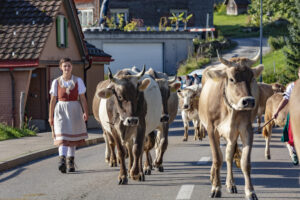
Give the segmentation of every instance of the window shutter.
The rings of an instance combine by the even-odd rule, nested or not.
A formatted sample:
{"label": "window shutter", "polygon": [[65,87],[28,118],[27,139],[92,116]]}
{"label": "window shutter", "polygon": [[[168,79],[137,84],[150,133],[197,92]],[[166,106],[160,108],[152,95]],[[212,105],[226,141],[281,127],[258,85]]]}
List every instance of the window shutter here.
{"label": "window shutter", "polygon": [[64,37],[65,41],[64,39],[65,43],[65,48],[69,47],[68,46],[68,22],[67,18],[64,18]]}
{"label": "window shutter", "polygon": [[60,28],[61,26],[60,27],[61,20],[60,22],[60,17],[57,17],[56,20],[56,31],[57,35],[56,33],[57,37],[57,47],[59,47],[60,49],[61,45],[61,34],[60,36],[61,32]]}

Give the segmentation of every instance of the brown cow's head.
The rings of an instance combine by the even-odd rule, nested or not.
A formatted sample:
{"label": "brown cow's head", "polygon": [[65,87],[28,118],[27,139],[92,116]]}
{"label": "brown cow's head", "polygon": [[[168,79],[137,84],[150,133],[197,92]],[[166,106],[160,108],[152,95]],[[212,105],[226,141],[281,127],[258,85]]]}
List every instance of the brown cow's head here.
{"label": "brown cow's head", "polygon": [[175,78],[171,80],[167,80],[163,78],[159,79],[155,79],[159,86],[162,97],[163,105],[163,111],[162,116],[160,121],[164,123],[168,123],[169,119],[168,108],[168,102],[171,92],[176,92],[180,87],[180,83],[175,82],[177,78],[176,79],[176,75]]}
{"label": "brown cow's head", "polygon": [[164,123],[168,123],[169,119],[168,108],[168,102],[171,92],[177,92],[177,91],[180,87],[180,83],[177,83],[176,81],[177,77],[175,75],[175,78],[170,80],[166,80],[168,76],[163,73],[155,72],[151,67],[146,73],[151,76],[155,79],[159,86],[162,98],[163,104],[163,112],[160,121]]}
{"label": "brown cow's head", "polygon": [[109,78],[111,82],[108,87],[103,89],[98,92],[98,96],[101,98],[108,98],[113,97],[114,99],[118,114],[120,119],[123,123],[124,126],[137,126],[139,123],[139,110],[139,106],[141,106],[144,97],[142,92],[148,87],[151,79],[147,78],[141,81],[140,78],[145,74],[145,67],[143,71],[135,75],[131,75],[119,73],[114,78],[109,68],[108,67],[109,73]]}
{"label": "brown cow's head", "polygon": [[[197,85],[192,85],[194,86],[187,87],[182,90],[179,90],[177,94],[181,100],[181,109],[186,110],[188,110],[192,108],[195,108],[194,104],[199,100],[200,92],[201,92],[201,88]],[[197,107],[196,109],[198,109]]]}
{"label": "brown cow's head", "polygon": [[272,86],[272,91],[273,89],[274,93],[278,93],[281,92],[281,93],[285,92],[285,86],[279,83],[273,83],[271,84]]}
{"label": "brown cow's head", "polygon": [[254,109],[256,104],[256,100],[258,97],[258,89],[257,84],[255,79],[260,75],[264,67],[260,65],[254,68],[250,67],[255,63],[259,56],[256,56],[255,59],[241,58],[236,58],[229,60],[229,61],[223,58],[219,57],[220,62],[224,64],[226,67],[214,70],[207,71],[207,75],[213,79],[225,79],[224,84],[225,84],[224,89],[222,92],[225,100],[226,104],[235,110],[250,110]]}

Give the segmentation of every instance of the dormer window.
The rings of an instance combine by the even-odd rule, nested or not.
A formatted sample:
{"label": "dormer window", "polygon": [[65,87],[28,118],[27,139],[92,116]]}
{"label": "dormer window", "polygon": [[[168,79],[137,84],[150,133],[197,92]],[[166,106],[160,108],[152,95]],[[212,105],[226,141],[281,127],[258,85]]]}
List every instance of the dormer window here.
{"label": "dormer window", "polygon": [[62,48],[67,48],[68,46],[68,20],[62,15],[58,15],[56,19],[56,23],[57,39],[57,47]]}
{"label": "dormer window", "polygon": [[111,17],[114,17],[116,25],[117,24],[119,24],[119,20],[118,15],[121,14],[123,15],[123,18],[125,23],[128,22],[129,12],[129,10],[127,9],[110,9],[110,13]]}
{"label": "dormer window", "polygon": [[94,21],[93,18],[93,9],[82,9],[84,10],[80,10],[78,16],[82,27],[88,27],[92,26]]}

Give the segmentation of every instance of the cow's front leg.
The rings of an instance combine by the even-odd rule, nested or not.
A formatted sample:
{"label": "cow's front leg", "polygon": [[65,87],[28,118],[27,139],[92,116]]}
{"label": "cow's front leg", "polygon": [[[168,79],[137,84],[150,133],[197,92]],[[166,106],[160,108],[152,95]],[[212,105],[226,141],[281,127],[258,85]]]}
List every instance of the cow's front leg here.
{"label": "cow's front leg", "polygon": [[154,131],[152,132],[146,136],[146,138],[144,146],[145,157],[146,157],[144,165],[144,171],[145,175],[151,175],[152,165],[152,157],[150,153],[150,150],[154,147],[155,143],[155,133]]}
{"label": "cow's front leg", "polygon": [[164,171],[163,162],[163,156],[167,148],[168,144],[168,137],[169,123],[165,123],[162,125],[162,129],[160,129],[157,133],[158,140],[155,141],[157,141],[156,150],[156,158],[154,162],[154,166],[158,169],[159,172],[163,172]]}
{"label": "cow's front leg", "polygon": [[127,149],[128,161],[128,172],[130,176],[129,170],[132,168],[133,160],[133,153],[132,155],[133,141],[131,140],[129,140],[124,147],[125,148]]}
{"label": "cow's front leg", "polygon": [[193,119],[194,131],[194,140],[198,140],[196,139],[202,140],[202,138],[200,134],[200,124],[199,119]]}
{"label": "cow's front leg", "polygon": [[189,122],[186,111],[182,111],[181,114],[182,114],[182,118],[184,126],[184,132],[183,141],[187,141],[188,140],[188,136]]}
{"label": "cow's front leg", "polygon": [[227,171],[226,183],[227,191],[230,193],[237,193],[237,189],[235,184],[232,171],[232,167],[233,157],[236,147],[237,143],[236,142],[237,138],[229,138],[231,139],[227,141],[226,151],[226,155]]}
{"label": "cow's front leg", "polygon": [[125,159],[126,153],[119,136],[116,132],[116,131],[113,130],[113,136],[116,143],[118,152],[118,156],[120,163],[120,170],[118,179],[118,183],[121,184],[126,184],[128,183],[127,172],[125,164]]}
{"label": "cow's front leg", "polygon": [[207,129],[209,138],[210,145],[212,152],[212,161],[211,174],[210,178],[212,185],[211,193],[210,197],[213,198],[217,198],[221,197],[221,186],[220,175],[220,171],[222,164],[223,160],[222,159],[222,153],[220,147],[220,139],[216,132],[215,132],[213,127],[210,124]]}
{"label": "cow's front leg", "polygon": [[241,163],[241,168],[244,176],[245,182],[245,191],[246,199],[249,200],[258,200],[258,199],[255,193],[251,180],[251,175],[250,177],[251,169],[251,153],[253,141],[253,133],[251,123],[247,126],[246,130],[240,132],[240,136],[243,144],[242,154]]}
{"label": "cow's front leg", "polygon": [[144,144],[145,130],[145,126],[141,127],[138,127],[137,133],[133,146],[133,163],[132,167],[130,171],[130,177],[134,180],[139,180],[141,176],[142,173],[143,175],[141,160],[141,156],[143,152]]}

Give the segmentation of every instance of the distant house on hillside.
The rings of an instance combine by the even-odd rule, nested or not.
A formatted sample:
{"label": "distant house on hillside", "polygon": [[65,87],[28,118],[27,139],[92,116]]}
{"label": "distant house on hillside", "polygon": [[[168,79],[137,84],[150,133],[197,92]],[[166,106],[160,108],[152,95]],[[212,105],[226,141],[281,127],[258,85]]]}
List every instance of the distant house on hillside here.
{"label": "distant house on hillside", "polygon": [[225,0],[224,4],[225,3],[227,7],[227,15],[237,15],[245,13],[247,13],[248,5],[251,3],[250,0]]}
{"label": "distant house on hillside", "polygon": [[[213,5],[214,1],[210,0],[164,0],[156,1],[134,0],[129,1],[119,0],[110,0],[108,8],[108,17],[113,17],[118,24],[117,14],[123,14],[124,22],[129,22],[134,19],[138,21],[140,25],[145,26],[158,27],[161,17],[167,17],[172,16],[172,13],[178,15],[183,12],[184,12],[186,16],[193,13],[193,16],[188,23],[188,27],[205,27],[207,22],[207,14],[209,14],[209,26],[213,26]],[[79,18],[81,18],[82,27],[88,27],[94,24],[99,17],[99,8],[103,1],[104,0],[75,0],[76,6],[79,12]],[[179,25],[183,26],[183,23]]]}

